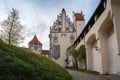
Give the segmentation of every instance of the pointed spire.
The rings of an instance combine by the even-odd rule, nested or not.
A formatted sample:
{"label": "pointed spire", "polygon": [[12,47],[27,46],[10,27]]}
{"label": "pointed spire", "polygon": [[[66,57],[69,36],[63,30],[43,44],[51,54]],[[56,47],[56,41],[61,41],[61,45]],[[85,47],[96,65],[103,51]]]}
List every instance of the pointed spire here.
{"label": "pointed spire", "polygon": [[65,9],[63,7],[62,12],[62,13],[66,13]]}
{"label": "pointed spire", "polygon": [[36,35],[36,33],[34,37],[29,43],[29,44],[33,44],[42,45],[42,44],[38,39]]}

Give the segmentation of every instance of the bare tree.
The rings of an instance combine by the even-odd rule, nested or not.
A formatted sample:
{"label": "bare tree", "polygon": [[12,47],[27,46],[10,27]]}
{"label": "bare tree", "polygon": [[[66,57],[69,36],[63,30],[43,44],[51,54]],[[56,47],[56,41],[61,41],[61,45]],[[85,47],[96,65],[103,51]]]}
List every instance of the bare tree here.
{"label": "bare tree", "polygon": [[22,32],[23,27],[20,22],[19,19],[19,11],[15,10],[17,9],[12,8],[12,10],[9,14],[7,19],[2,22],[1,21],[2,31],[2,39],[6,42],[11,45],[16,45],[19,41],[23,39],[21,35],[21,30]]}

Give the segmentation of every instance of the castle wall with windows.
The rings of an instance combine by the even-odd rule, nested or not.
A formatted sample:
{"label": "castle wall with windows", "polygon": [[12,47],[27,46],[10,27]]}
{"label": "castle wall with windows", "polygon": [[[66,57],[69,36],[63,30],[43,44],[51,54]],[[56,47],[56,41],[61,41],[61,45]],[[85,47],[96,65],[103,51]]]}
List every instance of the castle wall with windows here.
{"label": "castle wall with windows", "polygon": [[[77,16],[76,13],[73,13],[73,22],[69,20],[71,19],[66,15],[66,13],[65,9],[62,9],[61,13],[58,15],[56,21],[52,24],[54,25],[50,27],[50,32],[49,36],[50,40],[50,57],[54,59],[55,59],[55,61],[59,64],[64,67],[68,65],[66,61],[67,57],[68,59],[68,54],[67,56],[66,52],[68,48],[69,47],[73,44],[75,40],[80,33],[80,31],[78,31],[84,27],[84,18],[82,13],[77,13]],[[73,23],[74,22],[76,23]]]}

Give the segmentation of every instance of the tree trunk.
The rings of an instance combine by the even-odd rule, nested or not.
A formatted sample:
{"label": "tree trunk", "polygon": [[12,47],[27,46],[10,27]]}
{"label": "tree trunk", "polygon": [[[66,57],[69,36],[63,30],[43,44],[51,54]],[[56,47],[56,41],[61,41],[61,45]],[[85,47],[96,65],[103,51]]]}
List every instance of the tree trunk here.
{"label": "tree trunk", "polygon": [[8,44],[12,45],[11,44],[11,32],[10,30],[9,35]]}
{"label": "tree trunk", "polygon": [[10,26],[9,38],[9,43],[11,46],[11,34],[14,21],[15,16],[13,16],[13,18],[12,22]]}

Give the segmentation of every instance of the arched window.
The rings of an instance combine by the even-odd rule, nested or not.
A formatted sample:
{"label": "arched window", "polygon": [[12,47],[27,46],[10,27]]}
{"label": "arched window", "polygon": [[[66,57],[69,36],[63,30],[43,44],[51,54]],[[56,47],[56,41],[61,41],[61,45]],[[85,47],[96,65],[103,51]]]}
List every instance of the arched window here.
{"label": "arched window", "polygon": [[55,34],[53,38],[53,42],[56,43],[58,42],[58,38],[56,34]]}
{"label": "arched window", "polygon": [[56,59],[60,58],[60,45],[53,45],[53,58]]}
{"label": "arched window", "polygon": [[70,42],[73,43],[74,41],[74,37],[73,33],[70,37]]}

